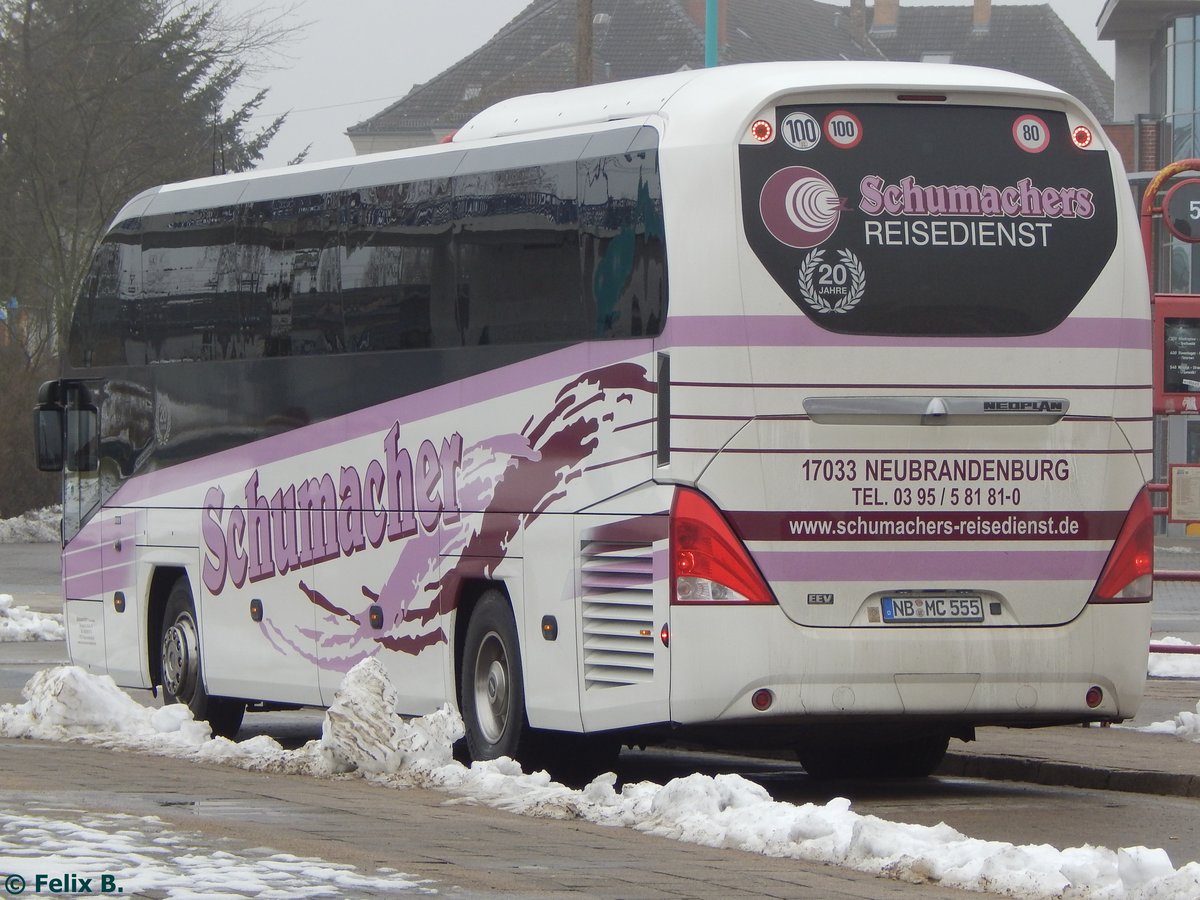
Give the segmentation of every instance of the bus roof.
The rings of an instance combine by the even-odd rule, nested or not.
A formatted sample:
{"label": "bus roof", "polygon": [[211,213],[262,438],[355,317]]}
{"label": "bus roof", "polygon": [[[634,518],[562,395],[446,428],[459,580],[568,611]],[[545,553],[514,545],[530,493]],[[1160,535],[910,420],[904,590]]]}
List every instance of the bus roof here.
{"label": "bus roof", "polygon": [[336,190],[378,168],[376,177],[385,181],[396,176],[394,161],[411,174],[414,160],[463,151],[470,146],[535,134],[560,134],[636,123],[653,117],[708,140],[732,116],[745,116],[778,97],[810,89],[823,91],[862,90],[912,91],[917,93],[966,94],[998,92],[1048,99],[1065,99],[1067,95],[1057,88],[1023,76],[986,68],[922,63],[834,61],[753,63],[694,70],[512,98],[489,107],[467,122],[450,143],[276,168],[208,177],[150,188],[129,201],[114,220],[114,224],[146,214],[233,205],[249,197],[285,197]]}
{"label": "bus roof", "polygon": [[668,117],[677,110],[691,115],[702,109],[717,110],[724,95],[735,94],[743,102],[764,103],[774,96],[811,88],[825,90],[864,90],[875,89],[977,93],[995,91],[1045,97],[1049,95],[1065,96],[1061,90],[1027,77],[998,70],[946,64],[890,62],[830,61],[756,63],[683,71],[663,75],[510,98],[481,111],[457,132],[454,142],[494,138],[659,114]]}

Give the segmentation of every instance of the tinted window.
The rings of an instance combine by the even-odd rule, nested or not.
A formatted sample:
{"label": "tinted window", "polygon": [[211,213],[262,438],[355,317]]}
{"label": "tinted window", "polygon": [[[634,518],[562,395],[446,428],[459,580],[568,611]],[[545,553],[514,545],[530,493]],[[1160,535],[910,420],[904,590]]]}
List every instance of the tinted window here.
{"label": "tinted window", "polygon": [[659,334],[665,309],[665,261],[662,204],[657,167],[657,153],[644,151],[580,162],[580,210],[585,291],[594,320],[591,337],[634,337]]}
{"label": "tinted window", "polygon": [[571,162],[462,176],[454,179],[454,200],[457,225],[457,306],[465,343],[474,344],[577,340],[587,335],[592,317],[585,307],[581,283],[576,164]]}
{"label": "tinted window", "polygon": [[140,242],[141,219],[121,222],[112,228],[97,251],[83,285],[74,313],[69,343],[70,364],[76,367],[108,366],[142,362],[140,351],[140,326],[134,319],[141,291]]}
{"label": "tinted window", "polygon": [[142,361],[151,362],[226,359],[240,356],[239,296],[236,235],[237,207],[223,207],[148,217],[142,240],[143,291],[132,318],[142,338],[140,345]]}
{"label": "tinted window", "polygon": [[[666,302],[663,214],[656,151],[648,147],[635,152],[437,178],[148,217],[115,227],[97,256],[77,308],[71,342],[72,364],[85,367],[190,360],[251,359],[353,352],[652,336],[661,332]],[[477,163],[503,165],[522,155],[521,147],[509,144],[501,157],[479,149]]]}
{"label": "tinted window", "polygon": [[1074,146],[1065,114],[988,107],[864,105],[847,107],[793,106],[777,109],[776,136],[768,144],[740,147],[743,224],[753,252],[800,310],[823,327],[836,332],[893,335],[1024,335],[1048,331],[1063,321],[1082,299],[1112,254],[1117,239],[1114,190],[1108,153]]}
{"label": "tinted window", "polygon": [[344,345],[342,315],[340,306],[338,232],[341,195],[334,193],[251,203],[241,207],[238,235],[239,278],[244,333],[242,355],[250,358],[318,354],[340,351]]}
{"label": "tinted window", "polygon": [[[435,312],[448,306],[451,298],[450,215],[450,188],[448,179],[433,179],[401,185],[389,185],[355,190],[347,200],[347,226],[342,243],[341,268],[347,351],[366,351],[432,347]],[[437,317],[443,329],[442,339],[449,342],[454,334],[444,315]]]}

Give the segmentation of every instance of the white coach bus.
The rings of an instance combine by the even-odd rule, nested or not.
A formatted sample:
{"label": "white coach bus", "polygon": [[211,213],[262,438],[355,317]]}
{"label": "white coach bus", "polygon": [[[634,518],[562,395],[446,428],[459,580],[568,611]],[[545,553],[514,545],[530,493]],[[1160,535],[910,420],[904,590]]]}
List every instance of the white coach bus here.
{"label": "white coach bus", "polygon": [[398,688],[400,713],[424,714],[449,701],[463,713],[471,758],[518,757],[672,739],[794,749],[813,775],[917,776],[934,771],[951,737],[970,739],[976,726],[1116,722],[1134,715],[1143,689],[1150,622],[1151,327],[1142,249],[1119,159],[1093,116],[1060,90],[1008,73],[938,65],[775,63],[687,72],[506,101],[480,114],[443,146],[160,186],[129,201],[103,240],[78,304],[61,378],[43,386],[35,418],[41,467],[64,470],[63,573],[70,653],[75,663],[135,688],[159,687],[225,734],[235,734],[246,706],[328,705],[348,669],[369,656],[382,660]]}

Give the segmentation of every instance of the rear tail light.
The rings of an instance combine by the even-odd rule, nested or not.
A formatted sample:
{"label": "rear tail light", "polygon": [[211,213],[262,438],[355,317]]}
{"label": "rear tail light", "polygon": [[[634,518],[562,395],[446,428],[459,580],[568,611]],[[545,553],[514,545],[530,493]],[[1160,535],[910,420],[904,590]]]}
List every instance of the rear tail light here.
{"label": "rear tail light", "polygon": [[1153,552],[1153,513],[1148,488],[1143,488],[1135,500],[1123,524],[1101,574],[1094,588],[1089,603],[1149,602],[1152,594]]}
{"label": "rear tail light", "polygon": [[773,604],[775,599],[746,549],[716,507],[699,492],[686,488],[678,488],[673,503],[670,522],[671,600],[672,604]]}

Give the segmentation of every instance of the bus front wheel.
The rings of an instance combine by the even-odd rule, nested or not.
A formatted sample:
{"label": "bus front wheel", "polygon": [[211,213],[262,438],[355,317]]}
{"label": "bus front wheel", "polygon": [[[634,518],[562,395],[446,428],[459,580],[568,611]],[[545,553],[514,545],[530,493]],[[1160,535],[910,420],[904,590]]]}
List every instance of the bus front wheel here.
{"label": "bus front wheel", "polygon": [[505,595],[497,589],[489,589],[479,600],[468,622],[461,665],[461,708],[466,734],[467,750],[471,760],[488,760],[505,756],[519,760],[529,749],[530,731],[526,719],[523,682],[517,633],[512,613]]}
{"label": "bus front wheel", "polygon": [[232,739],[239,731],[246,705],[240,701],[210,696],[204,686],[199,635],[194,605],[187,579],[181,576],[172,587],[167,599],[160,638],[160,681],[164,690],[165,704],[180,703],[188,706],[196,720],[208,722],[214,734]]}

